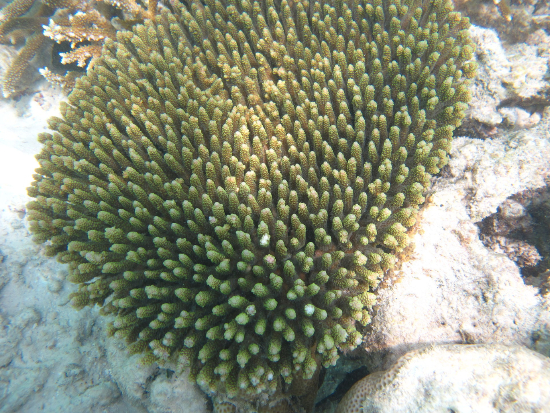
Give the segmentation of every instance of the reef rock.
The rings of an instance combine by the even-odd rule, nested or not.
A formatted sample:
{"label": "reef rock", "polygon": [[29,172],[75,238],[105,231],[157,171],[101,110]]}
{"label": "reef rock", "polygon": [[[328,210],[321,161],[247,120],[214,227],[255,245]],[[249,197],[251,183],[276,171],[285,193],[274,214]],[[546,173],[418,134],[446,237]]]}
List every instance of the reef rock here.
{"label": "reef rock", "polygon": [[548,299],[543,297],[537,289],[524,283],[517,265],[505,255],[490,250],[481,243],[477,223],[497,210],[498,206],[510,196],[520,191],[542,187],[550,158],[550,144],[534,133],[526,132],[511,138],[485,141],[463,138],[455,139],[450,166],[450,175],[437,181],[430,199],[431,203],[423,210],[419,225],[420,230],[413,238],[408,259],[379,292],[379,304],[372,323],[372,331],[366,337],[365,348],[371,358],[369,366],[372,371],[386,368],[406,352],[427,344],[462,343],[490,343],[521,344],[535,349],[545,345],[537,343],[538,332],[547,331],[549,324]]}
{"label": "reef rock", "polygon": [[400,412],[465,412],[469,411],[484,412],[550,412],[550,359],[521,346],[485,345],[444,345],[411,352],[404,356],[389,370],[371,374],[355,384],[338,405],[337,413]]}

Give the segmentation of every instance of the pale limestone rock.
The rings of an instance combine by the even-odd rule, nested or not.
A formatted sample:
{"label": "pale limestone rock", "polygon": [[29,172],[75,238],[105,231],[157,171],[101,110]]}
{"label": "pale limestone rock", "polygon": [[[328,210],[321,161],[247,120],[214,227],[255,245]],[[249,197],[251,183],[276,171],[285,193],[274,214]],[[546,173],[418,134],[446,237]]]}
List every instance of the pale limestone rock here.
{"label": "pale limestone rock", "polygon": [[[371,332],[366,336],[365,347],[369,355],[379,351],[388,356],[383,360],[373,360],[373,369],[385,368],[406,352],[429,343],[473,343],[496,342],[533,346],[532,334],[550,324],[547,300],[539,296],[536,288],[524,284],[517,266],[504,255],[489,250],[481,243],[475,222],[495,211],[497,206],[508,196],[527,187],[535,187],[539,184],[535,169],[543,166],[542,158],[549,164],[548,143],[541,144],[534,138],[525,144],[541,148],[539,154],[531,153],[524,164],[526,168],[535,168],[521,181],[517,183],[518,165],[524,162],[518,157],[528,155],[521,149],[505,151],[503,157],[511,158],[506,168],[482,168],[483,161],[478,158],[491,157],[495,147],[503,147],[503,142],[459,139],[452,152],[457,151],[451,162],[451,170],[458,174],[452,179],[442,179],[436,182],[430,201],[421,214],[418,233],[412,239],[413,244],[407,260],[388,282],[389,287],[379,289],[377,310],[373,319]],[[478,162],[464,162],[469,152]],[[454,162],[469,166],[460,169]],[[497,178],[495,171],[503,171]],[[540,164],[537,163],[537,156],[541,156]],[[479,146],[484,146],[485,156]]]}
{"label": "pale limestone rock", "polygon": [[472,117],[479,122],[490,125],[495,125],[501,123],[502,117],[497,110],[497,107],[501,101],[507,97],[506,90],[502,84],[502,78],[509,76],[511,71],[511,65],[506,57],[505,52],[499,39],[496,31],[476,26],[471,26],[470,31],[472,39],[476,46],[476,57],[479,63],[477,76],[472,86],[472,101],[470,104],[470,112]]}
{"label": "pale limestone rock", "polygon": [[[472,85],[472,98],[469,111],[470,117],[485,125],[500,125],[504,120],[507,125],[516,129],[535,126],[540,120],[539,114],[528,113],[520,108],[514,107],[518,101],[542,95],[544,91],[548,86],[548,82],[545,77],[548,70],[548,57],[540,54],[540,50],[544,45],[544,40],[540,40],[538,44],[531,44],[521,43],[513,45],[503,45],[495,30],[472,25],[470,29],[470,34],[476,46],[476,58],[479,64],[477,75]],[[509,99],[513,99],[506,106],[512,107],[499,107]]]}
{"label": "pale limestone rock", "polygon": [[155,365],[145,366],[140,363],[141,354],[127,355],[127,345],[121,340],[108,339],[106,343],[106,356],[110,369],[110,373],[120,389],[124,399],[128,400],[130,404],[149,413],[207,413],[207,397],[189,377],[188,371],[175,375],[175,366],[169,364],[163,367]]}
{"label": "pale limestone rock", "polygon": [[357,382],[340,402],[336,413],[375,413],[458,412],[456,413],[479,412],[489,413],[494,412],[550,412],[550,359],[532,351],[519,346],[508,347],[501,345],[491,345],[442,345],[413,351],[400,358],[394,366],[388,370],[374,373]]}
{"label": "pale limestone rock", "polygon": [[479,228],[474,224],[493,212],[507,197],[519,191],[541,187],[550,162],[550,144],[536,136],[526,133],[508,141],[488,140],[484,141],[462,138],[456,140],[451,154],[450,169],[452,177],[436,179],[432,194],[419,219],[418,232],[412,237],[412,247],[404,263],[378,292],[378,305],[364,346],[370,356],[382,352],[387,358],[370,361],[373,369],[386,368],[405,352],[427,344],[496,342],[534,347],[532,336],[536,331],[548,329],[550,318],[547,299],[540,296],[537,289],[524,284],[517,265],[504,255],[493,252],[484,246],[479,239]]}
{"label": "pale limestone rock", "polygon": [[526,98],[541,95],[544,90],[548,88],[548,82],[545,78],[548,68],[548,56],[541,56],[540,51],[540,46],[537,44],[531,44],[519,43],[507,48],[507,58],[511,65],[511,74],[503,79],[512,92],[521,98]]}
{"label": "pale limestone rock", "polygon": [[150,387],[149,401],[147,404],[148,412],[155,413],[162,413],[191,412],[189,413],[207,412],[207,398],[197,386],[189,380],[187,373],[177,376],[169,377],[165,374],[155,378]]}
{"label": "pale limestone rock", "polygon": [[[545,126],[521,132],[496,139],[484,140],[465,138],[454,139],[451,154],[450,171],[453,177],[447,181],[440,180],[434,189],[445,197],[451,196],[456,201],[466,204],[470,219],[477,222],[489,215],[496,212],[498,206],[510,196],[521,191],[543,187],[550,171],[550,141],[546,137]],[[462,201],[452,194],[444,195],[445,192],[458,190],[466,198]]]}

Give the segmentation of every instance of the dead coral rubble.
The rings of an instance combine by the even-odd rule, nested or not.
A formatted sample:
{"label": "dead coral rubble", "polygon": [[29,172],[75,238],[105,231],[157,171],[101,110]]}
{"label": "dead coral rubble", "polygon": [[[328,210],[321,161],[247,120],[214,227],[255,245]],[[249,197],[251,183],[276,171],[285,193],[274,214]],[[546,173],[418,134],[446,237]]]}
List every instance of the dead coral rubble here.
{"label": "dead coral rubble", "polygon": [[540,29],[548,30],[550,27],[550,3],[546,0],[454,0],[456,8],[471,18],[473,23],[480,26],[495,28],[503,38],[510,42],[525,42],[529,35]]}

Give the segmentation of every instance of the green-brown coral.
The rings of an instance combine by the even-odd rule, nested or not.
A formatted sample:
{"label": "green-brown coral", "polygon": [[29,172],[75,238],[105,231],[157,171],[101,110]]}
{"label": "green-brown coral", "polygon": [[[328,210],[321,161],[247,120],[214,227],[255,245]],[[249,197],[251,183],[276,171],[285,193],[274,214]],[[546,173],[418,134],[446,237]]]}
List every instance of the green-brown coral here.
{"label": "green-brown coral", "polygon": [[99,304],[103,313],[115,315],[110,333],[127,339],[133,352],[146,352],[146,361],[165,360],[176,355],[189,362],[200,386],[207,392],[223,391],[232,396],[239,394],[255,399],[283,391],[287,384],[311,380],[322,366],[334,365],[339,353],[359,346],[375,297],[372,291],[395,259],[394,253],[407,245],[407,228],[411,227],[431,178],[446,162],[454,128],[461,122],[469,96],[466,79],[474,74],[473,47],[468,37],[468,20],[453,12],[450,0],[260,1],[238,0],[193,0],[187,6],[175,0],[170,10],[106,43],[102,56],[61,107],[62,117],[49,120],[53,133],[39,136],[45,147],[38,157],[41,166],[28,193],[36,199],[29,204],[30,226],[38,242],[46,242],[47,253],[70,265],[70,279],[80,285],[71,302],[77,307]]}

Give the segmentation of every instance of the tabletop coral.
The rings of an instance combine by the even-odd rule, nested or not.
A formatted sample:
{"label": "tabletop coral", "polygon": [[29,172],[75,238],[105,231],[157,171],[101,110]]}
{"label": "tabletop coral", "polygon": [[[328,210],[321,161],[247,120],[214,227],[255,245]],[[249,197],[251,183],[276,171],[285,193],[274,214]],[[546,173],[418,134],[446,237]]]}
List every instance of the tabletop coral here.
{"label": "tabletop coral", "polygon": [[475,70],[467,20],[453,10],[450,0],[261,1],[211,0],[181,3],[176,0],[157,17],[106,42],[102,57],[77,84],[67,103],[61,106],[62,117],[49,119],[51,131],[39,137],[44,146],[29,194],[36,199],[28,204],[30,224],[36,241],[46,243],[46,252],[69,264],[71,281],[80,284],[71,301],[76,308],[98,304],[104,314],[115,315],[110,332],[129,341],[131,352],[144,352],[146,361],[165,360],[177,356],[189,362],[201,388],[261,400],[298,382],[312,380],[322,366],[333,365],[341,352],[358,347],[375,298],[373,290],[395,259],[394,253],[408,245],[407,229],[415,223],[415,215],[432,178],[446,163],[454,128],[461,122],[468,99],[467,80]]}

